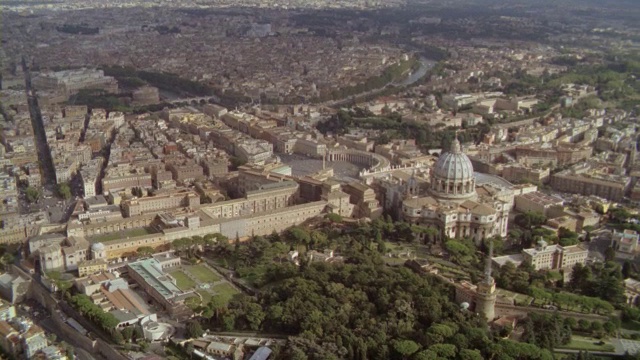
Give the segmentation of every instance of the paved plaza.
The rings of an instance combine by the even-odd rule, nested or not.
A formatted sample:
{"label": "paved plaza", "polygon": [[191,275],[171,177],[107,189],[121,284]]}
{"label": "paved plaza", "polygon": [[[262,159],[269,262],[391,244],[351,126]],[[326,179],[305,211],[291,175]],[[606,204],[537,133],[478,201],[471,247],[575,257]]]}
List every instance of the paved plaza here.
{"label": "paved plaza", "polygon": [[[292,167],[292,176],[304,176],[312,174],[322,169],[322,165],[323,161],[320,159],[314,159],[299,155],[292,155],[278,154],[282,162]],[[334,169],[335,177],[346,181],[358,179],[358,172],[364,168],[346,161],[334,161],[332,162],[326,162],[326,167]]]}
{"label": "paved plaza", "polygon": [[617,341],[613,341],[613,343],[616,347],[616,353],[621,354],[627,353],[631,354],[635,354],[639,352],[640,352],[640,341],[624,339],[617,339]]}

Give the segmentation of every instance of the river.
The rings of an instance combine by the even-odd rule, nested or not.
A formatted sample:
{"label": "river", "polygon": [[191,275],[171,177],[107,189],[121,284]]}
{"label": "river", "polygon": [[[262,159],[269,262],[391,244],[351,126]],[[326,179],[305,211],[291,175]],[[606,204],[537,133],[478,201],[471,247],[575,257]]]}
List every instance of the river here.
{"label": "river", "polygon": [[330,101],[323,104],[329,106],[337,106],[342,105],[362,97],[374,95],[381,92],[389,86],[393,86],[402,87],[412,85],[426,75],[429,70],[438,62],[421,56],[419,59],[420,67],[416,70],[410,73],[407,78],[399,82],[393,82],[389,83],[383,87],[358,94],[352,95],[343,99]]}
{"label": "river", "polygon": [[409,76],[405,79],[403,81],[394,83],[394,85],[399,86],[406,86],[411,85],[419,80],[427,74],[427,73],[437,62],[433,60],[428,59],[424,57],[419,57],[420,67],[416,70],[409,74]]}

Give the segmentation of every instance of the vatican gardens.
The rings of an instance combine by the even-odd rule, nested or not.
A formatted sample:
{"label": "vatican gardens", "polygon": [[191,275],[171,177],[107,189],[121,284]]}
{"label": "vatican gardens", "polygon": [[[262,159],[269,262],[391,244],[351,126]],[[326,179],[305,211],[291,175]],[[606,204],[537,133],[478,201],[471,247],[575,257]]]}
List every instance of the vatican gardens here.
{"label": "vatican gardens", "polygon": [[[554,347],[568,342],[573,331],[591,331],[592,324],[564,319],[557,315],[531,316],[520,324],[525,333],[516,334],[510,327],[490,327],[484,317],[454,303],[454,286],[440,277],[404,267],[404,260],[389,256],[393,247],[426,248],[431,252],[448,239],[441,239],[432,229],[384,219],[364,223],[348,222],[332,216],[305,226],[293,227],[281,235],[275,234],[242,242],[221,243],[201,256],[215,266],[233,271],[247,287],[255,289],[256,296],[237,294],[226,304],[214,298],[208,303],[192,305],[197,314],[196,327],[220,331],[254,331],[287,338],[286,344],[275,348],[275,359],[417,359],[554,359]],[[291,253],[321,252],[333,248],[340,261],[313,262],[302,256],[299,262],[291,261]],[[470,264],[467,277],[477,279],[482,276],[483,254],[473,250],[463,260]],[[603,333],[617,329],[615,322],[609,322],[605,330],[599,322],[596,326]],[[563,358],[572,359],[592,358],[580,352]],[[473,246],[473,241],[457,241],[462,247]],[[505,275],[497,273],[498,279],[503,282]]]}

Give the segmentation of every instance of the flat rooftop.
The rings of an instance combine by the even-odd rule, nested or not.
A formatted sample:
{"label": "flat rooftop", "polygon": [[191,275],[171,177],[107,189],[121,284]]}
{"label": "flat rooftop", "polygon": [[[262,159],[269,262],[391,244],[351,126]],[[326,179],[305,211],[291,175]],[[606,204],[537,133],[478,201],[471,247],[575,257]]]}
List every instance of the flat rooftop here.
{"label": "flat rooftop", "polygon": [[111,241],[121,240],[131,238],[158,233],[149,227],[141,227],[139,228],[134,228],[103,234],[90,236],[86,239],[92,243],[100,242],[101,243],[107,243]]}
{"label": "flat rooftop", "polygon": [[159,262],[155,258],[150,258],[128,264],[129,270],[136,272],[148,284],[162,296],[166,299],[171,299],[184,293],[177,287],[170,276],[159,270],[160,268]]}
{"label": "flat rooftop", "polygon": [[496,265],[503,266],[507,264],[509,262],[513,263],[516,267],[520,265],[524,260],[524,257],[520,254],[514,254],[512,255],[507,255],[503,256],[495,257],[492,258],[492,262],[496,264]]}
{"label": "flat rooftop", "polygon": [[537,204],[544,205],[555,205],[563,203],[563,199],[555,196],[545,194],[541,192],[537,191],[536,192],[532,192],[521,195],[519,197],[527,199]]}

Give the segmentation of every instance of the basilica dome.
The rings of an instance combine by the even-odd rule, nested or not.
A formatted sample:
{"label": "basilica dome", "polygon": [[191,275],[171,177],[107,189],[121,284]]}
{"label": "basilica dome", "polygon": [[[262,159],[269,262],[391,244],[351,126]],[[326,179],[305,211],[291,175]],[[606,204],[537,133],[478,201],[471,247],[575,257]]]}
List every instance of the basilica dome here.
{"label": "basilica dome", "polygon": [[434,196],[453,199],[465,199],[475,195],[475,179],[473,166],[469,158],[462,151],[460,142],[455,138],[449,150],[441,154],[432,170],[431,183],[431,190]]}
{"label": "basilica dome", "polygon": [[459,181],[466,181],[472,179],[474,175],[473,165],[467,155],[462,152],[460,142],[456,139],[452,142],[450,151],[441,154],[433,169],[434,176],[444,179]]}

